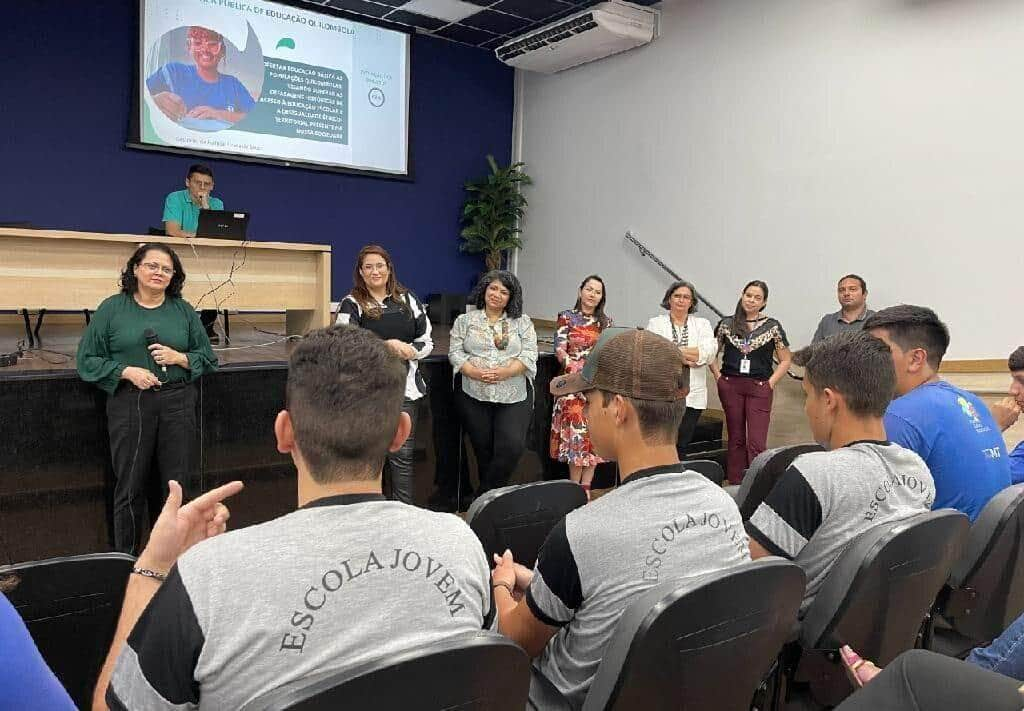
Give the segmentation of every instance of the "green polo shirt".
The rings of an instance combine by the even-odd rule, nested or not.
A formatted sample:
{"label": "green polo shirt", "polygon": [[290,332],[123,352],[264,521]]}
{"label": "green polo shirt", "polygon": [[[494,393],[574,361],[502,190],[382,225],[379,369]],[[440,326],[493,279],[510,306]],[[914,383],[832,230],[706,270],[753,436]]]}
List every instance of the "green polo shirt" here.
{"label": "green polo shirt", "polygon": [[[96,310],[80,341],[77,354],[77,370],[84,381],[93,383],[109,394],[113,394],[119,384],[122,372],[127,365],[144,368],[155,374],[163,383],[189,382],[217,369],[218,362],[196,310],[182,298],[167,298],[159,307],[147,308],[140,306],[131,295],[120,293],[106,299]],[[188,369],[175,365],[167,366],[166,374],[153,360],[145,340],[145,329],[152,329],[158,335],[158,342],[186,355],[189,363]]]}
{"label": "green polo shirt", "polygon": [[[163,222],[176,221],[184,231],[193,233],[197,232],[199,212],[201,208],[193,202],[188,190],[174,191],[166,196],[163,217]],[[224,205],[220,199],[210,196],[209,201],[210,209],[217,210],[224,210]]]}

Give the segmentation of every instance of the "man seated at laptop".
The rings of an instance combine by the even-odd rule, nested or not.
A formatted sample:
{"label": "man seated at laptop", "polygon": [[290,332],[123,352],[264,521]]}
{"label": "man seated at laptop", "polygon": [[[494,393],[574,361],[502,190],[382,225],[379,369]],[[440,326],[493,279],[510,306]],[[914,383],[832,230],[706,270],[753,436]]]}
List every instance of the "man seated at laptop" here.
{"label": "man seated at laptop", "polygon": [[792,560],[805,570],[807,581],[802,610],[806,610],[841,552],[852,539],[877,524],[901,520],[930,510],[936,490],[928,469],[918,454],[886,440],[883,417],[895,391],[895,378],[890,351],[884,342],[864,332],[850,332],[831,336],[794,354],[794,363],[806,368],[802,385],[805,395],[805,412],[815,440],[828,450],[798,455],[746,523],[752,558],[776,555]]}
{"label": "man seated at laptop", "polygon": [[492,573],[500,631],[521,645],[535,660],[535,666],[568,700],[572,708],[580,708],[622,612],[638,594],[664,581],[679,581],[735,566],[749,560],[748,546],[737,505],[725,491],[679,461],[675,443],[688,392],[689,370],[675,344],[659,335],[641,329],[605,329],[581,372],[555,379],[550,389],[555,396],[586,391],[585,415],[594,452],[618,463],[622,484],[617,489],[568,514],[547,536],[533,571],[515,563],[507,551]]}
{"label": "man seated at laptop", "polygon": [[973,523],[987,502],[997,493],[1010,485],[1008,458],[1002,435],[989,410],[977,396],[940,379],[938,371],[950,341],[948,329],[932,309],[911,305],[900,305],[881,310],[866,320],[864,329],[890,345],[895,370],[897,398],[890,403],[884,419],[886,432],[890,440],[916,452],[923,458],[932,475],[936,489],[934,508],[954,508],[966,514]]}
{"label": "man seated at laptop", "polygon": [[117,658],[108,692],[102,675],[94,700],[117,709],[237,709],[271,689],[322,671],[388,657],[421,645],[494,626],[488,564],[478,539],[460,518],[385,499],[381,492],[381,470],[388,451],[397,451],[410,432],[411,421],[402,410],[406,376],[404,364],[372,332],[349,325],[313,331],[298,343],[290,358],[285,408],[273,424],[279,452],[290,454],[298,473],[298,511],[201,542],[175,560],[174,554],[153,556],[147,546],[136,565],[168,575],[165,582],[132,575],[120,624],[107,664]]}
{"label": "man seated at laptop", "polygon": [[[202,164],[194,164],[189,167],[185,182],[185,189],[172,192],[165,197],[163,220],[166,235],[174,237],[196,237],[200,210],[223,210],[224,206],[221,200],[211,195],[214,185],[213,171],[207,166]],[[213,328],[217,315],[217,309],[202,309],[200,313],[201,321],[209,338],[216,343],[219,339]]]}

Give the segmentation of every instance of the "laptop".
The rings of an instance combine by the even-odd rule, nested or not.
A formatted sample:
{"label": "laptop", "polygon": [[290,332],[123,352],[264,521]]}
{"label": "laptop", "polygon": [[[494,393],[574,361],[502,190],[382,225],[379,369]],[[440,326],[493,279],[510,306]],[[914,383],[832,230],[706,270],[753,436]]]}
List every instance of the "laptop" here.
{"label": "laptop", "polygon": [[250,213],[226,210],[204,210],[199,211],[198,223],[196,235],[200,237],[245,240],[249,217]]}

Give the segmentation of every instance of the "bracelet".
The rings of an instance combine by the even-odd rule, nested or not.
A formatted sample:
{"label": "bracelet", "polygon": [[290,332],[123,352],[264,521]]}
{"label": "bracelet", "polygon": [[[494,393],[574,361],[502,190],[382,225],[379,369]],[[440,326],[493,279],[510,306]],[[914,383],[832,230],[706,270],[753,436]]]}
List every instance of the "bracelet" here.
{"label": "bracelet", "polygon": [[496,589],[500,587],[504,588],[508,591],[510,595],[514,595],[514,591],[512,585],[504,582],[496,582],[492,584],[492,589]]}
{"label": "bracelet", "polygon": [[140,576],[154,579],[160,582],[164,582],[166,579],[166,574],[147,569],[134,567],[131,572],[133,574],[140,575]]}

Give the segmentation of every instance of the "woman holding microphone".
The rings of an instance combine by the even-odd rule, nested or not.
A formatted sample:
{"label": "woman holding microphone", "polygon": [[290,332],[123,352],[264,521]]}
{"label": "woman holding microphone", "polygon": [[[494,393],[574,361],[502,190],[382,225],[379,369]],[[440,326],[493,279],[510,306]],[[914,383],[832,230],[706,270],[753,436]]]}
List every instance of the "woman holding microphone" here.
{"label": "woman holding microphone", "polygon": [[694,433],[698,421],[702,413],[707,407],[707,397],[706,372],[708,364],[713,362],[718,352],[718,343],[709,321],[694,314],[698,307],[695,290],[692,284],[683,280],[677,280],[668,286],[660,306],[669,312],[649,319],[647,329],[674,342],[682,354],[686,365],[690,367],[690,390],[686,400],[686,410],[680,426],[677,444],[678,456],[682,459]]}
{"label": "woman holding microphone", "polygon": [[194,382],[202,375],[217,369],[217,360],[198,314],[180,295],[186,276],[177,254],[167,245],[153,243],[140,246],[130,257],[121,275],[121,292],[101,302],[78,345],[77,368],[81,378],[108,393],[106,408],[115,484],[113,517],[115,550],[137,555],[147,508],[146,488],[155,463],[165,491],[169,480],[178,480],[187,494],[198,466],[197,389]]}

